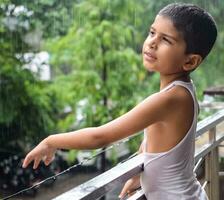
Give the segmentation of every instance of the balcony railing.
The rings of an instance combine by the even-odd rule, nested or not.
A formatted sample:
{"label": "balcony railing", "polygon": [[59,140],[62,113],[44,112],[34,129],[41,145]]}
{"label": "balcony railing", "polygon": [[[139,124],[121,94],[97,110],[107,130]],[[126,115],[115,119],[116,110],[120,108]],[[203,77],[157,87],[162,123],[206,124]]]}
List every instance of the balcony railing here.
{"label": "balcony railing", "polygon": [[[219,176],[222,172],[219,173],[219,148],[224,139],[224,109],[215,114],[206,118],[198,123],[196,137],[195,141],[196,145],[195,156],[195,162],[196,164],[194,170],[196,173],[203,163],[205,171],[204,175],[200,181],[202,185],[205,189],[209,198],[213,200],[219,199]],[[132,177],[142,172],[143,160],[141,154],[134,157],[123,163],[118,165],[96,177],[66,192],[55,198],[54,200],[92,200],[97,199],[104,195],[116,187],[118,183],[123,183]],[[130,200],[136,200],[145,199],[144,195],[141,189],[132,196],[127,199]]]}

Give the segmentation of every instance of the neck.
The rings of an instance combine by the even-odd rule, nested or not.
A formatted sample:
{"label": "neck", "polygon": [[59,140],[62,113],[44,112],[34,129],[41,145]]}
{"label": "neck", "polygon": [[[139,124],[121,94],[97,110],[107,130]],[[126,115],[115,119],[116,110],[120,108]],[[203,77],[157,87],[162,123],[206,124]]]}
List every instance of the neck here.
{"label": "neck", "polygon": [[164,75],[160,74],[160,90],[167,86],[169,84],[174,81],[181,80],[179,81],[190,82],[190,78],[189,74],[183,73],[184,74],[180,74]]}

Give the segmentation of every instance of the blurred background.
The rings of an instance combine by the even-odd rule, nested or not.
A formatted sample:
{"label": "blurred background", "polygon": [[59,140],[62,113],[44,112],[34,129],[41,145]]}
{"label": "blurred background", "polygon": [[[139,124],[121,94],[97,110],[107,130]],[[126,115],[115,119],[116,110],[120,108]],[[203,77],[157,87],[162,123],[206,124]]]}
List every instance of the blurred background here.
{"label": "blurred background", "polygon": [[[151,1],[147,0],[41,0],[36,1],[24,0],[0,0],[0,7],[0,161],[0,198],[31,186],[47,177],[52,176],[81,161],[96,154],[99,151],[59,151],[54,162],[48,167],[41,166],[36,170],[29,168],[25,170],[21,168],[22,159],[29,150],[50,134],[64,132],[92,126],[99,126],[125,113],[149,95],[159,90],[159,74],[146,72],[142,64],[141,51],[143,43],[156,14],[162,7],[174,1],[168,0]],[[224,58],[223,54],[224,46],[224,26],[223,22],[224,12],[224,0],[193,0],[184,2],[197,4],[211,13],[218,25],[218,37],[214,49],[199,68],[191,74],[197,89],[197,95],[201,104],[200,120],[224,107],[223,98],[224,84],[223,71]],[[58,195],[111,167],[137,150],[142,138],[142,133],[122,143],[94,158],[54,181],[50,181],[42,186],[18,196],[18,199],[49,199]]]}

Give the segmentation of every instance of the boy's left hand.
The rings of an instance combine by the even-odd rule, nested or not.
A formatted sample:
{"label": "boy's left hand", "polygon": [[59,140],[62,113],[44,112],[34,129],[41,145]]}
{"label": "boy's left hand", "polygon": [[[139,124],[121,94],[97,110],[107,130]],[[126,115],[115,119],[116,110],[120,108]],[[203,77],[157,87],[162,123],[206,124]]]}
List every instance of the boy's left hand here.
{"label": "boy's left hand", "polygon": [[131,196],[135,193],[135,190],[140,187],[140,176],[138,175],[134,177],[133,177],[127,181],[123,187],[123,188],[120,194],[119,193],[119,198],[122,199],[126,196],[130,197]]}
{"label": "boy's left hand", "polygon": [[25,168],[33,161],[34,161],[33,169],[36,169],[39,165],[42,159],[44,161],[45,165],[48,165],[53,161],[55,152],[56,152],[56,149],[52,147],[51,148],[47,142],[47,139],[45,139],[36,146],[33,150],[28,153],[23,162],[23,163],[22,167]]}

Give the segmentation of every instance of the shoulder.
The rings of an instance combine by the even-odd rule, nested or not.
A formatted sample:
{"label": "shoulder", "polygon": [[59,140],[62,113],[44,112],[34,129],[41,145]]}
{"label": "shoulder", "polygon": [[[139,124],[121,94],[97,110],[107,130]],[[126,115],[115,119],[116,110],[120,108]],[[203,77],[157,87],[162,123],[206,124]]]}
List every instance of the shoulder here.
{"label": "shoulder", "polygon": [[[146,99],[151,102],[148,104],[154,104],[154,105],[158,112],[164,116],[164,117],[171,114],[171,113],[175,113],[177,111],[183,111],[183,112],[193,107],[193,99],[191,94],[189,91],[189,90],[182,86],[177,85],[175,86],[174,86],[168,90],[161,92],[155,94]],[[147,104],[144,105],[147,107]]]}
{"label": "shoulder", "polygon": [[184,87],[179,85],[176,85],[171,88],[171,89],[164,93],[165,96],[166,94],[168,101],[169,99],[170,103],[174,102],[179,104],[176,105],[183,104],[191,104],[191,106],[193,102],[193,98],[190,92],[187,88]]}
{"label": "shoulder", "polygon": [[155,94],[150,96],[146,99],[144,100],[153,101],[158,104],[167,106],[166,105],[168,104],[169,105],[171,104],[192,102],[193,100],[192,96],[190,92],[187,88],[184,87],[179,85],[176,85],[171,88],[165,91],[160,92],[156,93]]}

